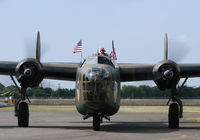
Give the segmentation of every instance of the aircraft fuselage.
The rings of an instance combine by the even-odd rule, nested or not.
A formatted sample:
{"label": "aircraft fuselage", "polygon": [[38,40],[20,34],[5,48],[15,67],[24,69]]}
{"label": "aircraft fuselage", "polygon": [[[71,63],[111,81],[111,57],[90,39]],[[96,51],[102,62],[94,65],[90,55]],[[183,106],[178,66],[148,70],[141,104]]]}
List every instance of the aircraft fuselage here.
{"label": "aircraft fuselage", "polygon": [[76,103],[76,107],[79,113],[83,115],[90,115],[92,116],[96,114],[100,114],[109,116],[115,114],[118,110],[120,106],[120,84],[119,69],[107,64],[88,64],[81,67],[79,67],[77,71],[76,88],[76,94],[75,99]]}

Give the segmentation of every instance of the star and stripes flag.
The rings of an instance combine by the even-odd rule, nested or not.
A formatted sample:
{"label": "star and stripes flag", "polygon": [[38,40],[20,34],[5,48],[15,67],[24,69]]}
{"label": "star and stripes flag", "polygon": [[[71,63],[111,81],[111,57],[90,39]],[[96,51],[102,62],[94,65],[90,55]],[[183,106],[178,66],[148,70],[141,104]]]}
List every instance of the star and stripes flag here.
{"label": "star and stripes flag", "polygon": [[76,44],[74,47],[74,49],[73,53],[77,53],[82,52],[82,40],[81,40],[77,43]]}
{"label": "star and stripes flag", "polygon": [[112,58],[113,60],[117,60],[117,58],[114,46],[114,41],[112,41]]}

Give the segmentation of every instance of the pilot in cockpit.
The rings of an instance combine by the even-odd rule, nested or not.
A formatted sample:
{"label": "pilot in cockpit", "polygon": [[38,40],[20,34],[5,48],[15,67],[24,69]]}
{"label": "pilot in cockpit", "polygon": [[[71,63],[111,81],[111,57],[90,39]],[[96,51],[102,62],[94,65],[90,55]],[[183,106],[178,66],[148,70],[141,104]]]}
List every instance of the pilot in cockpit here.
{"label": "pilot in cockpit", "polygon": [[101,48],[100,51],[100,53],[96,54],[102,56],[106,56],[110,58],[113,57],[109,54],[105,53],[107,51],[103,48]]}

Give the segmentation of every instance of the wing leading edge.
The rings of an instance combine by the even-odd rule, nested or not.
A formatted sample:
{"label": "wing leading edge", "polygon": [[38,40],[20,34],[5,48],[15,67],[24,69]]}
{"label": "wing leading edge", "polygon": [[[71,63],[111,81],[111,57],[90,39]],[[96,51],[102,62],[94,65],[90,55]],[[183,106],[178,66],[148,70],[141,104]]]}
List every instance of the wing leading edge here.
{"label": "wing leading edge", "polygon": [[[42,63],[43,68],[42,69],[44,73],[44,78],[51,79],[62,80],[75,81],[76,79],[76,74],[77,68],[79,64],[77,63]],[[4,61],[0,61],[0,75],[15,75],[15,72],[16,68],[19,63],[20,62]]]}
{"label": "wing leading edge", "polygon": [[[123,63],[119,63],[120,77],[121,82],[136,81],[149,80],[153,80],[153,74],[152,72],[155,65],[151,64],[135,64]],[[74,81],[76,80],[76,74],[79,63],[58,63],[52,62],[54,63],[42,63],[43,67],[44,74],[44,78],[51,79],[61,80]],[[189,78],[196,77],[200,77],[200,64],[177,64],[180,68],[180,77],[183,78],[187,77]],[[15,71],[17,66],[19,62],[7,61],[0,61],[0,74],[3,75],[15,75]]]}
{"label": "wing leading edge", "polygon": [[[121,82],[137,81],[148,80],[153,80],[153,69],[155,65],[151,64],[133,64],[123,63],[119,63],[120,74],[120,78]],[[187,78],[185,77],[191,78],[196,77],[200,77],[200,64],[178,64],[178,65],[180,69],[180,78]]]}
{"label": "wing leading edge", "polygon": [[76,80],[76,76],[77,68],[79,64],[80,63],[43,63],[44,77],[44,78],[51,79],[61,80],[74,81]]}
{"label": "wing leading edge", "polygon": [[142,64],[136,64],[122,63],[117,64],[119,65],[120,75],[120,80],[121,82],[136,81],[148,80],[152,80],[153,78],[152,72],[153,68],[154,65]]}

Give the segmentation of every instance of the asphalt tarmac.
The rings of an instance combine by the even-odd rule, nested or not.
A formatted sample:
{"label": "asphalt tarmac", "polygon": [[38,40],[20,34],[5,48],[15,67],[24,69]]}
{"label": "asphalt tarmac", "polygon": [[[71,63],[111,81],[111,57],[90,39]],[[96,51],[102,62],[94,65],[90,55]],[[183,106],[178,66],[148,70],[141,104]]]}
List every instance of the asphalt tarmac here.
{"label": "asphalt tarmac", "polygon": [[200,139],[200,123],[196,122],[188,121],[187,118],[200,117],[200,114],[185,114],[183,120],[181,118],[180,129],[169,129],[167,122],[167,114],[161,114],[139,113],[119,113],[111,117],[111,122],[105,121],[101,127],[101,131],[92,131],[92,125],[91,118],[87,120],[82,120],[82,116],[76,112],[72,111],[30,111],[30,127],[26,128],[21,128],[17,127],[17,118],[13,117],[14,112],[7,110],[0,110],[0,140],[64,140],[100,140],[98,139],[105,140],[180,140],[196,140]]}

